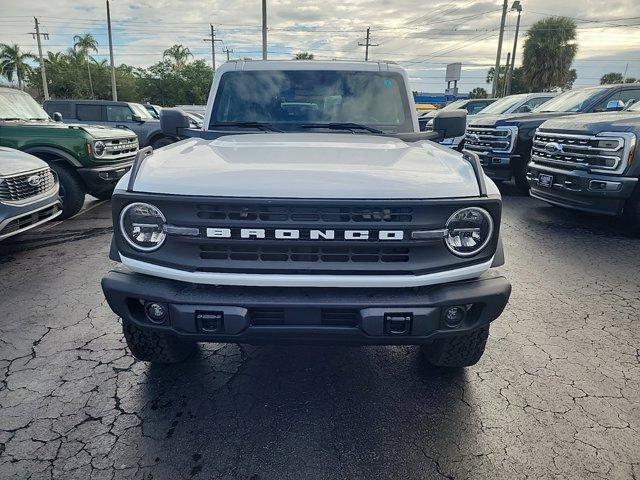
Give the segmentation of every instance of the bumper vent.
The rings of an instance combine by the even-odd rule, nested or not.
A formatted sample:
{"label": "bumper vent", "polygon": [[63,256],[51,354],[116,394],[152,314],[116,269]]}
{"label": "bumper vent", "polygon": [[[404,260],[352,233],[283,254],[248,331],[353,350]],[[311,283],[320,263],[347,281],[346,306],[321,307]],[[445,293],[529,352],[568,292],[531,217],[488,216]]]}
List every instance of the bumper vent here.
{"label": "bumper vent", "polygon": [[19,217],[12,220],[3,228],[0,231],[0,236],[3,236],[17,233],[30,227],[55,215],[59,210],[59,205],[53,205],[42,210]]}
{"label": "bumper vent", "polygon": [[306,309],[302,310],[296,309],[286,310],[283,308],[255,308],[249,310],[249,317],[252,325],[259,326],[298,325],[309,325],[333,327],[354,327],[358,326],[360,319],[360,314],[358,309],[339,309],[335,308],[321,309]]}
{"label": "bumper vent", "polygon": [[56,179],[54,174],[51,169],[47,168],[33,172],[12,176],[4,177],[0,177],[0,201],[20,202],[44,194],[53,189],[56,185]]}

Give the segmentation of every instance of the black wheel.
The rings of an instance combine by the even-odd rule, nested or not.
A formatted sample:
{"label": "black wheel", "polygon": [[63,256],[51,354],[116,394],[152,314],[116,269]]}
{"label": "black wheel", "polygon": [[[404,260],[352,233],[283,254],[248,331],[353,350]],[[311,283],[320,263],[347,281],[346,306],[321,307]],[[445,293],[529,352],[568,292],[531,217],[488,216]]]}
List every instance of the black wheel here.
{"label": "black wheel", "polygon": [[109,200],[111,197],[113,193],[114,189],[112,188],[107,190],[98,192],[89,192],[92,196],[98,199],[103,200]]}
{"label": "black wheel", "polygon": [[468,334],[459,336],[445,338],[436,340],[430,344],[421,346],[422,352],[425,358],[431,365],[439,367],[456,368],[471,366],[477,363],[483,355],[489,333],[489,324]]}
{"label": "black wheel", "polygon": [[171,144],[175,142],[171,139],[166,137],[161,137],[153,142],[151,145],[154,150]]}
{"label": "black wheel", "polygon": [[520,192],[527,195],[529,194],[530,187],[527,181],[526,177],[527,165],[527,161],[516,163],[513,168],[514,176],[514,180],[517,187]]}
{"label": "black wheel", "polygon": [[74,215],[80,211],[84,203],[86,192],[85,186],[81,179],[74,170],[63,164],[57,163],[53,163],[49,165],[57,174],[59,181],[59,193],[62,203],[62,213],[59,219],[66,219]]}
{"label": "black wheel", "polygon": [[624,208],[623,219],[626,228],[636,236],[640,236],[640,189],[637,185],[631,197],[627,201]]}
{"label": "black wheel", "polygon": [[195,349],[196,342],[186,341],[179,339],[172,335],[166,335],[141,329],[123,319],[123,332],[129,349],[135,358],[139,360],[155,363],[168,364],[181,362],[189,357]]}

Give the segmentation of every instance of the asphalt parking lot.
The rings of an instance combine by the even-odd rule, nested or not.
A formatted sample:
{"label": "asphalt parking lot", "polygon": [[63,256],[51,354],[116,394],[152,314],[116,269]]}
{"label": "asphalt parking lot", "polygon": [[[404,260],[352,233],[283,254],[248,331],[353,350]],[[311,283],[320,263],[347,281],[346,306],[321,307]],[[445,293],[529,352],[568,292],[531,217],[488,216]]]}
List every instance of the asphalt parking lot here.
{"label": "asphalt parking lot", "polygon": [[640,240],[625,236],[623,226],[611,220],[556,209],[529,197],[506,195],[502,228],[508,263],[500,269],[513,283],[513,296],[503,316],[493,325],[486,354],[478,365],[456,374],[431,370],[422,362],[418,348],[259,347],[207,344],[187,364],[164,367],[135,362],[125,349],[119,323],[104,301],[99,278],[113,265],[107,257],[111,228],[109,203],[97,203],[76,218],[0,244],[0,479],[243,479],[250,480],[319,479],[365,479],[640,478]]}

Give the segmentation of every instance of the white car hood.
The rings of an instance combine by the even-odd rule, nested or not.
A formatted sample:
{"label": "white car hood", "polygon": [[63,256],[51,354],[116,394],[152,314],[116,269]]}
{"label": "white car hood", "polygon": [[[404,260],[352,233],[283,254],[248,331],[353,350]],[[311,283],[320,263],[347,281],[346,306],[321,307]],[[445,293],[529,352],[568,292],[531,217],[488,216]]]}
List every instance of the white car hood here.
{"label": "white car hood", "polygon": [[[460,154],[426,141],[409,143],[393,138],[381,136],[341,133],[257,133],[224,136],[215,140],[189,139],[159,149],[144,160],[134,183],[134,190],[139,192],[204,196],[283,198],[419,199],[432,198],[474,197],[480,194],[473,168]],[[128,174],[117,187],[124,190],[128,181]]]}
{"label": "white car hood", "polygon": [[0,147],[0,176],[10,176],[48,167],[46,163],[35,156],[13,149],[4,147]]}

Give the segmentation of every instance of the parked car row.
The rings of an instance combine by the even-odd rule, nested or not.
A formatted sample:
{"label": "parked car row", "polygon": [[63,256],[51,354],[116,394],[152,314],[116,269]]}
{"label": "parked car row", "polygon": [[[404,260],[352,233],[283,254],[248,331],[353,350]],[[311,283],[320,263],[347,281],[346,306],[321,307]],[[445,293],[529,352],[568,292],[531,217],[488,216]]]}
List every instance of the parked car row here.
{"label": "parked car row", "polygon": [[640,175],[640,163],[634,156],[640,131],[640,92],[638,84],[625,84],[584,88],[568,91],[541,105],[529,113],[494,115],[483,115],[469,121],[465,138],[465,150],[477,154],[487,175],[498,182],[513,179],[520,189],[551,204],[573,209],[616,216],[627,216],[630,221],[629,227],[640,231],[640,190],[637,186]]}

